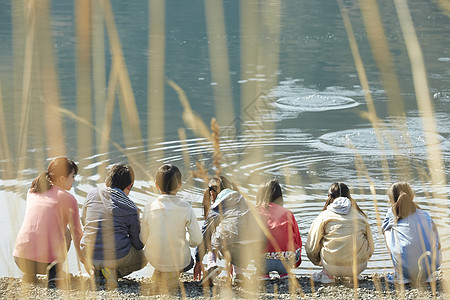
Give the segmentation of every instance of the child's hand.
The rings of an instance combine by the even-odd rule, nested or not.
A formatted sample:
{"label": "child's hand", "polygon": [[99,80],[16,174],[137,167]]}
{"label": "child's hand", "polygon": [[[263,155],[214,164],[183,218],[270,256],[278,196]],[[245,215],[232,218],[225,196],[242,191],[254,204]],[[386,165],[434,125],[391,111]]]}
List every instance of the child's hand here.
{"label": "child's hand", "polygon": [[196,280],[200,281],[201,279],[202,273],[204,272],[202,262],[196,262],[194,266],[193,274],[194,278],[194,282]]}

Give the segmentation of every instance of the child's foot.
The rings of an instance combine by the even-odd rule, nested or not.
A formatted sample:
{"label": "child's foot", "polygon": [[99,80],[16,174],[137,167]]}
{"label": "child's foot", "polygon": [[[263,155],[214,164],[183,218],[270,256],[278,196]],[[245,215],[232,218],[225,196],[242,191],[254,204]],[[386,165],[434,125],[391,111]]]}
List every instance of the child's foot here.
{"label": "child's foot", "polygon": [[411,283],[411,280],[402,276],[403,277],[402,279],[398,273],[391,274],[393,273],[389,273],[385,275],[387,276],[385,277],[387,282],[392,283],[403,284],[407,284]]}
{"label": "child's foot", "polygon": [[314,282],[318,282],[326,284],[335,282],[334,276],[331,275],[326,272],[327,271],[322,270],[318,272],[315,272],[312,277]]}
{"label": "child's foot", "polygon": [[57,265],[59,264],[53,263],[47,267],[47,272],[48,288],[56,288],[58,284],[60,284],[66,279],[67,279],[68,274],[59,268],[61,267]]}
{"label": "child's foot", "polygon": [[258,280],[263,281],[267,281],[271,280],[271,278],[269,274],[263,274],[258,276]]}
{"label": "child's foot", "polygon": [[102,267],[101,270],[102,275],[103,275],[106,280],[107,285],[112,288],[116,288],[118,284],[117,278],[117,274],[115,269],[106,267]]}
{"label": "child's foot", "polygon": [[290,276],[290,274],[279,274],[280,279],[288,279]]}

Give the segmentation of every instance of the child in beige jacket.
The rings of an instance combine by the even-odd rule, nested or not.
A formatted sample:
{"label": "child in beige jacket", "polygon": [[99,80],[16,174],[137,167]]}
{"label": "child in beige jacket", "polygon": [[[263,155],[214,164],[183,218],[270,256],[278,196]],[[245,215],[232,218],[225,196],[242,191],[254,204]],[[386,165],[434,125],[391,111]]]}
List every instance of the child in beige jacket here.
{"label": "child in beige jacket", "polygon": [[[374,251],[374,247],[372,233],[365,214],[358,206],[355,201],[351,196],[348,187],[343,183],[333,183],[329,189],[328,198],[322,211],[313,222],[308,234],[306,246],[306,254],[313,264],[323,266],[322,271],[313,274],[313,280],[317,282],[328,283],[334,282],[334,276],[339,276],[352,277],[357,276],[367,267],[367,263]],[[356,264],[356,268],[352,267]]]}

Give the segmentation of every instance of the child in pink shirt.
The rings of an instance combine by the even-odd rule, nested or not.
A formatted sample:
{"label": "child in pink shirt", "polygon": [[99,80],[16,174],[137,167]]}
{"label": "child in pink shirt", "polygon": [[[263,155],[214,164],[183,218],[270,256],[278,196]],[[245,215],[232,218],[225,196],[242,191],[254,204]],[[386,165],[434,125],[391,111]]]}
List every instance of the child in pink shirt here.
{"label": "child in pink shirt", "polygon": [[301,251],[302,243],[297,222],[292,212],[283,207],[283,200],[281,188],[277,180],[271,180],[266,183],[261,185],[258,191],[257,198],[257,207],[262,219],[265,223],[269,232],[266,247],[263,253],[263,266],[259,266],[259,272],[262,280],[270,280],[269,271],[278,271],[280,278],[287,277],[291,268],[297,268],[301,263]]}
{"label": "child in pink shirt", "polygon": [[50,282],[56,280],[56,272],[61,272],[62,264],[65,260],[72,236],[79,259],[84,264],[84,256],[80,249],[80,242],[82,235],[78,205],[75,197],[67,191],[71,189],[78,167],[74,162],[64,157],[54,158],[50,164],[47,172],[43,173],[33,181],[32,185],[27,195],[27,205],[25,218],[17,237],[13,254],[16,264],[24,273],[24,281],[34,282],[36,274],[47,274]]}

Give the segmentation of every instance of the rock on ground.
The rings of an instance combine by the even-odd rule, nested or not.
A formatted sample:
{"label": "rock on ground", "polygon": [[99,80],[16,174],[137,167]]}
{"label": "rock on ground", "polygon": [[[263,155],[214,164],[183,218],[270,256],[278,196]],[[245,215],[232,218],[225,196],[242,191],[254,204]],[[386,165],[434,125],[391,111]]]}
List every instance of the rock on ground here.
{"label": "rock on ground", "polygon": [[161,286],[155,287],[150,278],[130,279],[120,279],[117,288],[113,289],[103,286],[97,287],[89,278],[81,276],[71,276],[69,285],[64,288],[47,288],[45,277],[38,277],[35,284],[25,284],[18,278],[4,277],[0,278],[0,299],[175,299],[186,298],[193,299],[218,298],[228,299],[232,298],[265,299],[290,299],[294,298],[317,299],[332,299],[336,300],[357,298],[366,299],[450,299],[443,290],[442,283],[445,279],[440,273],[436,283],[432,285],[428,284],[420,286],[404,285],[396,285],[385,282],[384,278],[376,274],[363,277],[356,286],[348,279],[339,279],[336,283],[326,284],[312,283],[309,276],[299,276],[289,279],[275,279],[268,281],[261,281],[249,279],[240,285],[233,283],[225,277],[216,278],[212,288],[204,288],[193,281],[192,275],[183,274],[180,279],[180,287],[168,294],[162,294],[156,291]]}

